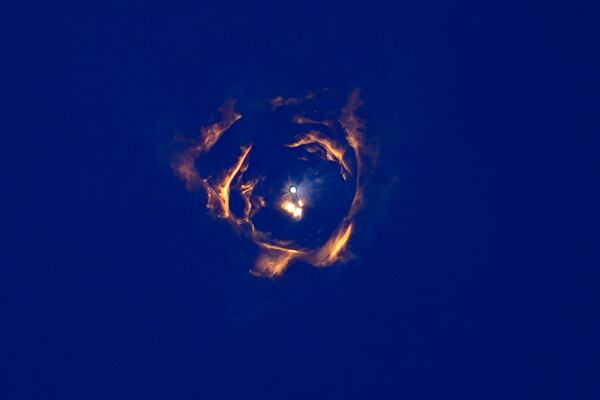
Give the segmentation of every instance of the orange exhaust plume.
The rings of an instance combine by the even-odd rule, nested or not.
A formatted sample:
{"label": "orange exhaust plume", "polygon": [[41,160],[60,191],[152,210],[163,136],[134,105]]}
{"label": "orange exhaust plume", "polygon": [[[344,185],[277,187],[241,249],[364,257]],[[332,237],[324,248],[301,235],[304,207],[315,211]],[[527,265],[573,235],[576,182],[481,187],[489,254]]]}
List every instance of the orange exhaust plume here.
{"label": "orange exhaust plume", "polygon": [[[363,170],[363,136],[364,122],[356,116],[355,111],[362,103],[357,89],[350,96],[347,103],[342,109],[338,122],[344,132],[347,145],[341,144],[329,137],[317,131],[310,131],[300,136],[297,141],[286,146],[292,148],[303,147],[310,152],[317,152],[325,159],[339,164],[342,176],[346,179],[353,174],[355,178],[355,192],[349,211],[323,245],[316,248],[303,248],[291,241],[283,241],[272,238],[270,233],[255,228],[252,219],[259,210],[267,205],[263,197],[253,195],[260,178],[243,179],[249,165],[249,155],[254,145],[249,144],[241,148],[241,153],[233,165],[221,173],[216,179],[201,177],[196,167],[196,163],[201,154],[206,153],[216,144],[219,138],[242,116],[234,111],[234,102],[229,101],[221,108],[222,116],[221,121],[202,129],[200,137],[191,141],[191,146],[176,156],[171,165],[175,175],[184,181],[189,190],[203,188],[207,194],[207,208],[213,216],[226,220],[240,233],[252,240],[261,251],[255,263],[254,274],[272,278],[280,277],[293,261],[302,261],[317,267],[326,267],[347,259],[348,253],[347,248],[355,228],[354,217],[362,206],[364,185]],[[302,217],[304,202],[296,197],[294,201],[284,198],[278,206],[297,219]],[[309,92],[304,98],[289,98],[277,97],[270,102],[273,107],[296,104],[315,97],[315,92]],[[230,208],[230,197],[232,189],[239,192],[244,203],[243,215],[237,216]],[[301,124],[321,124],[331,128],[332,121],[326,123],[312,120],[304,117],[295,117],[294,122]],[[352,149],[356,163],[354,174],[345,158],[348,148]]]}

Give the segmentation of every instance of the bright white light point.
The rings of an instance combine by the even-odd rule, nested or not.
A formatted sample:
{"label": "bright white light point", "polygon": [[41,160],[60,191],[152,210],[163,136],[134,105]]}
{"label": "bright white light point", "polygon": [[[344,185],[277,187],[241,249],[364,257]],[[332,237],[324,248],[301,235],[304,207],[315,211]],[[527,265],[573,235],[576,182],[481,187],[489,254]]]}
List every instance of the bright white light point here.
{"label": "bright white light point", "polygon": [[290,193],[295,194],[297,192],[297,188],[295,186],[291,186],[289,190],[290,190]]}
{"label": "bright white light point", "polygon": [[303,201],[302,200],[298,200],[298,207],[303,207]]}

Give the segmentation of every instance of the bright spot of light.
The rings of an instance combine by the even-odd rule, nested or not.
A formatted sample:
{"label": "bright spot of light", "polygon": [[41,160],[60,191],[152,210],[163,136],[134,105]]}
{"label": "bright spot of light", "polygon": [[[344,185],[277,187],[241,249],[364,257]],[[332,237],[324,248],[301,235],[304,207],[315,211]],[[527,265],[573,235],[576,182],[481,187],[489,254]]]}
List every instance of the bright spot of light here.
{"label": "bright spot of light", "polygon": [[295,194],[297,192],[297,188],[295,186],[291,186],[289,190],[290,190],[290,193]]}
{"label": "bright spot of light", "polygon": [[294,214],[296,209],[296,207],[293,203],[289,201],[286,201],[282,203],[281,207],[287,212],[291,214]]}
{"label": "bright spot of light", "polygon": [[300,219],[302,215],[302,208],[298,207],[296,207],[293,211],[293,216],[298,219]]}
{"label": "bright spot of light", "polygon": [[296,220],[300,220],[303,215],[303,208],[302,208],[304,204],[302,200],[299,200],[296,202],[291,199],[287,199],[282,202],[280,206],[286,212]]}

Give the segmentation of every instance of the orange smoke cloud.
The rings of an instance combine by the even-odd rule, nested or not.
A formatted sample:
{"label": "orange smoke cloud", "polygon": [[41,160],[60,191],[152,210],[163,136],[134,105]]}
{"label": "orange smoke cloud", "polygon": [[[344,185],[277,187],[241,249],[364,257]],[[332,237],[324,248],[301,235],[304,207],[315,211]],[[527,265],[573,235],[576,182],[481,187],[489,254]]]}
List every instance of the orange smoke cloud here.
{"label": "orange smoke cloud", "polygon": [[242,116],[234,111],[235,102],[231,100],[226,102],[219,110],[222,114],[222,120],[210,126],[201,128],[201,133],[199,138],[190,140],[191,145],[181,153],[177,154],[171,165],[174,173],[186,183],[186,187],[190,190],[197,188],[200,185],[206,185],[206,180],[200,177],[196,168],[196,163],[199,157],[203,153],[207,153],[216,143],[225,131],[227,131]]}
{"label": "orange smoke cloud", "polygon": [[[260,178],[243,179],[249,165],[249,155],[252,149],[252,144],[245,145],[233,165],[226,169],[215,179],[202,177],[196,167],[196,163],[201,155],[210,151],[221,137],[242,116],[234,111],[234,101],[227,101],[221,109],[222,117],[219,122],[201,129],[200,137],[192,141],[190,146],[175,156],[171,165],[175,175],[184,181],[188,189],[204,188],[207,195],[207,207],[211,215],[229,222],[236,230],[250,239],[257,245],[261,252],[256,260],[254,274],[270,277],[279,277],[293,261],[303,261],[316,267],[326,267],[345,260],[348,255],[347,248],[355,228],[354,217],[363,204],[363,165],[362,158],[364,122],[354,114],[361,104],[359,90],[355,90],[350,96],[346,105],[342,108],[341,115],[338,121],[344,132],[345,143],[340,143],[317,131],[312,130],[303,134],[293,143],[286,145],[293,148],[302,147],[308,151],[318,153],[325,159],[339,164],[342,177],[346,179],[350,176],[355,176],[355,193],[349,210],[336,229],[331,234],[324,244],[316,248],[303,248],[290,241],[283,241],[272,238],[270,233],[258,230],[251,220],[259,210],[267,205],[264,198],[254,195],[254,190]],[[301,98],[289,98],[277,97],[271,101],[272,108],[295,104],[315,97],[314,91]],[[239,192],[244,202],[243,216],[234,215],[230,207],[230,198],[232,189]],[[303,203],[294,204],[284,200],[279,206],[295,217],[301,216]],[[294,122],[298,124],[321,124],[330,128],[333,122],[320,122],[304,117],[295,117]],[[350,167],[346,156],[350,148],[354,154],[356,165],[354,172]]]}
{"label": "orange smoke cloud", "polygon": [[302,146],[305,146],[306,150],[312,153],[318,153],[325,159],[333,162],[337,162],[340,166],[342,176],[345,180],[352,173],[350,168],[344,157],[345,157],[346,148],[339,144],[334,140],[316,131],[310,131],[303,135],[295,142],[287,145],[287,147],[294,148]]}

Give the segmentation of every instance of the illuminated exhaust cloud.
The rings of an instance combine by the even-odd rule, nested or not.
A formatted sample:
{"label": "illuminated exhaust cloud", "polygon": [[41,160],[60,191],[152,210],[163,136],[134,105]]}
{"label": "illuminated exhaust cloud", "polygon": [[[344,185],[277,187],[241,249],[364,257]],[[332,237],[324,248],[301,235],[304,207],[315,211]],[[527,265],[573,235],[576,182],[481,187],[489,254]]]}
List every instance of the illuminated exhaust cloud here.
{"label": "illuminated exhaust cloud", "polygon": [[[188,190],[204,189],[207,196],[207,210],[214,217],[227,221],[235,231],[253,241],[260,250],[252,271],[256,275],[274,278],[282,275],[288,266],[295,261],[301,261],[316,267],[326,267],[347,260],[350,254],[348,246],[355,229],[355,217],[363,205],[364,179],[364,122],[356,115],[356,111],[362,104],[358,88],[350,95],[336,120],[317,121],[302,115],[294,115],[291,122],[301,128],[305,125],[313,127],[298,135],[295,141],[284,145],[289,148],[299,148],[339,165],[343,180],[354,185],[354,194],[349,208],[337,227],[321,245],[311,248],[300,246],[295,241],[275,239],[270,232],[257,229],[253,221],[254,216],[264,207],[274,207],[289,215],[293,222],[302,219],[308,199],[304,195],[302,188],[292,183],[285,190],[277,204],[268,204],[264,197],[253,194],[261,178],[245,178],[249,165],[249,156],[253,148],[253,143],[247,143],[240,147],[236,162],[213,177],[201,173],[197,167],[197,161],[211,150],[218,140],[243,116],[235,111],[235,102],[230,100],[220,108],[221,120],[201,129],[200,137],[189,141],[189,147],[174,155],[171,166],[176,176],[184,182]],[[281,107],[292,106],[317,98],[316,92],[309,92],[306,96],[298,98],[277,97],[270,102],[272,112]],[[232,192],[237,192],[243,201],[243,211],[236,213],[231,210],[230,197]],[[343,137],[337,140],[325,132],[317,130],[314,126],[326,128],[329,132],[340,131]]]}

